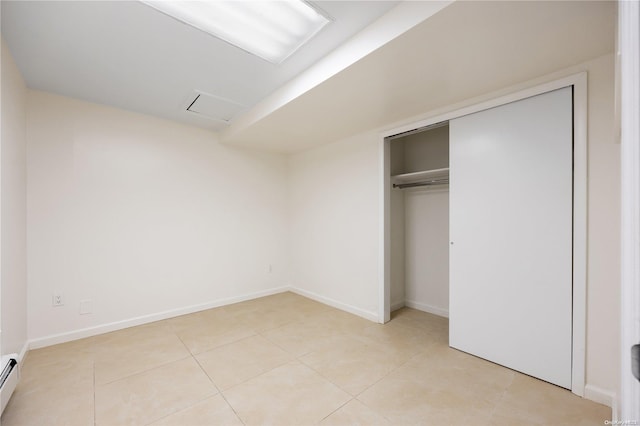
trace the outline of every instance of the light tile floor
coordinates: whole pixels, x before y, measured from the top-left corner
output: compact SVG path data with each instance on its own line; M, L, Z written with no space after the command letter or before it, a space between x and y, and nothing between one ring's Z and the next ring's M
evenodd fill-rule
M601 425L611 417L609 408L577 397L570 392L448 347L448 323L446 319L407 308L396 312L389 323L381 326L288 292L29 352L22 371L22 379L1 420L3 426L89 425L106 426L138 425L169 426L244 425L572 425Z

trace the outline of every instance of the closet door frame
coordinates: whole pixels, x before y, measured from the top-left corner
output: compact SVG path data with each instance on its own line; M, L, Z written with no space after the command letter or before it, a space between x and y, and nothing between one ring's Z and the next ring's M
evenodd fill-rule
M572 266L573 270L572 331L572 375L571 392L584 397L585 379L587 254L587 72L582 72L551 80L540 80L508 89L482 98L476 98L448 109L433 112L423 119L381 133L379 149L380 161L380 206L381 220L379 236L380 241L379 264L378 322L383 323L390 321L391 304L390 297L391 291L390 242L391 238L390 205L391 188L390 175L390 138L399 134L423 128L431 125L566 87L573 87L573 116L574 138L573 159L574 163L573 176L573 253Z

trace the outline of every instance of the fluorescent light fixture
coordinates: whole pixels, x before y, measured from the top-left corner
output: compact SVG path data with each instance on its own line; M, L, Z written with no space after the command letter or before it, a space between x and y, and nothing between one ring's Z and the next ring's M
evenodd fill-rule
M303 0L271 0L265 1L237 0L233 1L211 0L182 1L160 0L140 0L144 3L174 18L228 42L233 45L273 63L278 64L282 62L310 39L331 20Z

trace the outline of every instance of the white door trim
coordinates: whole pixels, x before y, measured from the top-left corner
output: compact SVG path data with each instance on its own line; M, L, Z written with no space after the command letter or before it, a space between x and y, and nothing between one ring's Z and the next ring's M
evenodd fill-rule
M380 254L378 321L382 323L389 321L390 315L390 189L389 137L435 124L565 87L573 86L574 114L574 174L573 201L574 205L573 224L573 313L572 370L572 392L584 397L585 376L586 310L587 257L587 72L582 72L548 82L527 87L509 94L447 112L436 114L424 119L399 127L381 133L380 152L381 163L380 172L381 195Z
M618 37L620 61L621 176L621 335L621 387L619 420L624 421L640 420L640 383L633 378L630 371L631 362L630 351L631 346L640 342L640 127L638 121L640 114L640 65L639 61L640 47L640 7L637 1L618 1Z

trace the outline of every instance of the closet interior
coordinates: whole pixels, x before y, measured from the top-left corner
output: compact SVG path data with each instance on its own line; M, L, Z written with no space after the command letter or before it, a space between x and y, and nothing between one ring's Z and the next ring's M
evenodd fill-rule
M391 267L391 311L406 306L442 316L448 316L449 302L449 122L443 122L428 127L401 134L390 138L390 169L392 190L390 195L391 245L390 255Z

